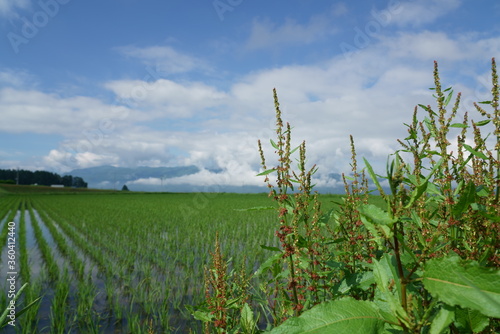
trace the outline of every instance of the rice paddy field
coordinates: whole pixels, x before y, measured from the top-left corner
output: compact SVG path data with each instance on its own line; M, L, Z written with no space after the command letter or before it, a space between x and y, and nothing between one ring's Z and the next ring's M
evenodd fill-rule
M273 202L264 194L196 193L72 192L24 188L11 186L3 188L0 198L0 242L2 246L0 257L0 307L4 310L8 302L8 273L14 271L7 264L15 264L17 290L27 281L28 286L18 301L19 307L41 295L41 301L15 321L16 327L8 326L2 330L6 333L178 333L201 332L201 324L193 319L186 306L201 303L204 297L203 274L218 232L223 254L235 265L244 263L248 274L254 272L271 253L259 245L278 246L274 235L277 225L276 210L245 210L257 207L273 207ZM327 207L332 207L331 200L338 200L338 195L323 195L321 199ZM15 262L8 261L15 248Z

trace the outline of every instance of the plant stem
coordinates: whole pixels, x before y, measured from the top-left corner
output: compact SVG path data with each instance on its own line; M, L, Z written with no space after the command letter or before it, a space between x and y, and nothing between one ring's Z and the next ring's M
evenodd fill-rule
M404 310L407 311L407 293L406 289L407 281L404 275L403 268L400 255L399 242L397 234L399 232L398 225L401 223L395 223L394 226L394 248L397 265L398 273L401 285L401 303Z
M295 270L293 260L293 254L290 254L289 258L290 262L290 266L292 283L292 289L294 301L295 306L299 305L298 304L298 297L296 283ZM300 314L300 310L299 312L295 312L299 314Z

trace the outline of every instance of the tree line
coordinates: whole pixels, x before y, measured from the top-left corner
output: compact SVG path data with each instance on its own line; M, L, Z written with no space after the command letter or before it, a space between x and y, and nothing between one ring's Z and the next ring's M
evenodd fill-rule
M45 171L37 171L10 169L0 169L0 183L6 183L24 185L43 185L48 186L56 184L68 187L87 188L88 184L80 177L69 175L62 176L56 173Z

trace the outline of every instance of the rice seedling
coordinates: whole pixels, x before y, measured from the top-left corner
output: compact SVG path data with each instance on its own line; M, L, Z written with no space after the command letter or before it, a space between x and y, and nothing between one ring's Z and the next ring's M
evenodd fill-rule
M50 278L52 281L56 281L59 276L59 269L55 260L54 259L51 249L46 240L42 235L42 231L36 218L31 205L28 207L32 225L36 240L46 267Z
M54 295L52 301L50 311L51 333L55 333L60 334L66 333L71 324L68 320L69 318L68 300L70 291L70 281L69 274L66 267L56 286Z

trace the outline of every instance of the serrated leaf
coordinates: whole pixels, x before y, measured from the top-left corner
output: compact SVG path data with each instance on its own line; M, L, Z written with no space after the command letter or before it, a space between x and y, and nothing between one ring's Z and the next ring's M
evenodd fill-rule
M305 312L301 316L288 319L281 325L273 329L269 334L293 334L304 333L327 334L335 333L336 334L352 334L354 328L357 333L370 334L378 334L384 332L384 320L379 313L374 303L366 301L361 301L350 299L344 299L340 300L334 300L320 304Z
M451 257L430 260L426 265L423 277L423 282L426 289L435 297L450 305L456 305L466 308L470 308L479 311L485 315L498 318L500 317L500 270L496 270L479 266L477 262L470 261L466 262L461 262L459 256L449 256Z
M243 329L245 333L253 333L255 329L257 321L255 320L254 319L254 315L250 307L246 302L241 310L241 318L240 322Z

